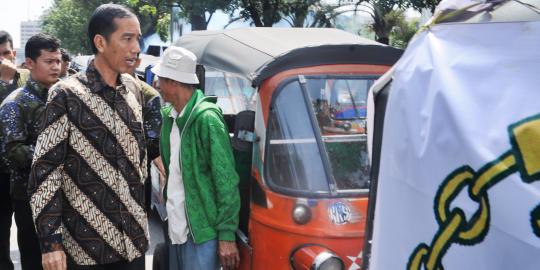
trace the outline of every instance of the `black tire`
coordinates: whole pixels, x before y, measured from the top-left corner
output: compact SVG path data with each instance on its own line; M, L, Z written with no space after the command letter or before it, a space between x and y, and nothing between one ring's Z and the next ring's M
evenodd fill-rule
M166 244L164 243L161 243L157 244L154 251L153 262L153 270L169 270L168 263L168 248Z

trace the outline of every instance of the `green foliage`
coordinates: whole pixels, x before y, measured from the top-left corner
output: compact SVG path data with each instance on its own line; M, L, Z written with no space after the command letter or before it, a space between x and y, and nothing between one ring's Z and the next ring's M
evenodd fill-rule
M241 10L240 13L240 18L246 21L251 20L256 27L271 27L275 23L281 20L282 16L281 12L285 9L285 5L283 5L283 0L237 0L236 3L236 7Z
M270 27L274 24L282 20L286 21L293 27L334 27L333 19L343 12L338 10L343 4L344 0L335 1L313 0L237 0L235 5L236 9L240 10L240 16L236 18L232 18L231 22L240 19L246 21L251 21L256 27Z
M199 0L195 1L191 0L178 0L171 2L176 5L180 8L182 17L186 18L191 25L193 30L206 30L208 24L211 19L213 14L218 10L222 10L226 12L232 10L234 7L234 0ZM210 15L207 17L206 15Z
M137 0L127 0L127 4L130 6L135 6L139 5L139 2L141 1Z
M419 27L419 19L413 19L408 22L402 12L401 18L397 22L395 27L391 30L390 37L390 45L396 47L405 49L410 41L416 33Z
M155 16L157 13L157 8L154 6L144 5L139 8L139 12L143 15L148 16ZM133 0L131 0L132 3Z
M170 16L169 14L164 14L163 16L159 18L156 27L156 31L162 41L168 40L169 36Z
M43 31L59 38L62 42L62 46L72 53L90 54L91 52L90 44L87 40L87 28L87 21L93 11L80 4L81 1L75 0L56 0L51 8L45 12L42 18L43 20Z
M270 27L281 20L286 20L292 27L336 27L336 19L340 15L351 11L368 13L372 18L374 22L371 29L376 33L377 40L388 43L389 33L395 25L394 17L390 16L385 19L385 15L395 10L403 10L409 8L420 10L424 8L433 8L441 0L332 0L236 0L231 11L231 22L238 20L251 21L255 27ZM240 10L239 17L234 17L234 10Z
M433 8L441 1L439 0L366 0L355 0L353 4L349 4L358 7L357 11L368 13L374 22L369 26L375 35L376 41L386 44L390 44L390 37L392 34L394 38L403 40L403 42L395 43L405 47L410 38L406 38L412 30L408 29L406 23L404 23L405 17L404 15L405 9L410 8L420 11L425 8ZM398 29L394 35L392 32L397 27Z
M112 2L125 5L132 8L137 15L141 24L142 36L157 32L162 40L166 40L169 35L171 20L170 10L173 5L179 7L180 13L175 15L186 19L192 26L192 30L205 30L208 24L216 10L222 10L231 14L231 21L240 20L250 21L256 26L264 26L269 27L283 19L294 27L346 27L336 23L339 15L352 11L365 12L369 13L375 23L370 26L378 41L388 43L389 39L402 41L397 42L395 46L406 46L406 41L411 34L411 25L404 24L396 10L402 10L406 8L412 8L416 9L427 8L433 9L440 0L294 0L175 0L113 0ZM110 0L55 0L53 6L42 16L44 32L51 34L61 39L64 46L72 53L90 54L91 50L86 35L86 24L91 14L96 7L102 4L111 2ZM233 14L240 15L233 19ZM359 9L363 5L363 10Z
M303 27L307 17L310 12L312 12L311 7L319 1L315 0L304 0L300 1L287 1L283 4L283 8L280 12L281 17L288 19L289 24L294 27Z
M176 16L179 16L186 19L192 26L192 30L205 30L212 16L218 9L223 10L226 12L233 8L233 4L235 0L199 0L195 1L191 0L178 0L174 1L170 0L148 0L144 1L138 0L127 0L133 6L137 6L140 13L144 15L148 15L155 19L155 23L151 26L157 27L156 32L158 32L162 39L167 37L168 35L166 28L165 19L166 16L171 17L171 8L174 6L179 7L180 11ZM207 19L206 14L210 14Z
M71 54L90 54L92 53L89 41L87 37L87 24L90 17L93 12L99 5L107 3L114 3L126 5L131 8L138 17L140 22L143 35L153 32L156 27L158 20L158 16L161 11L160 8L166 0L152 0L148 1L130 0L118 0L114 1L108 0L93 0L89 1L79 0L55 0L51 8L46 11L42 17L43 23L43 31L59 38L62 42L62 46L68 50Z
M410 39L414 36L419 26L419 19L415 18L411 20L408 20L405 15L405 10L401 9L393 9L385 14L377 21L368 25L363 29L358 32L361 36L372 38L380 42L400 48L406 48Z
M142 1L138 0L126 0L126 4L134 10L138 17L141 25L141 30L144 36L154 33L159 19L168 11L167 4L168 0L146 0Z
M442 0L410 0L407 2L409 2L407 6L419 11L423 9L427 9L431 11L433 13L436 7L440 2Z

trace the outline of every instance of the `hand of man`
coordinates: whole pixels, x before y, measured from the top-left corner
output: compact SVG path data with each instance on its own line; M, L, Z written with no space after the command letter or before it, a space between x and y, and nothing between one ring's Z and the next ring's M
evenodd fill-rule
M166 174L164 166L160 156L153 160L154 165L156 166L159 172L160 195L159 199L160 203L164 203L163 192L166 182Z
M235 269L239 267L240 258L239 257L239 252L236 245L236 242L232 241L219 241L219 252L218 252L220 260L221 266L222 266L224 270Z
M5 59L1 61L0 68L0 80L2 80L8 82L14 79L16 72L16 66L10 61Z
M156 166L158 169L161 175L165 176L166 174L166 172L162 161L161 156L158 157L153 160L153 161Z
M42 265L44 269L45 270L65 270L67 269L66 256L64 252L65 251L55 251L51 252L42 254Z

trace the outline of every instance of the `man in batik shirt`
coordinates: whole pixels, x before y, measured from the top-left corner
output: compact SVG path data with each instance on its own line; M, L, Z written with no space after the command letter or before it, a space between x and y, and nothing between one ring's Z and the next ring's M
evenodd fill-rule
M76 269L111 269L118 270L145 269L144 255L148 246L148 230L147 217L144 208L144 183L147 173L148 160L157 157L159 127L161 120L159 110L159 97L145 94L130 75L125 74L136 62L137 55L140 51L139 42L141 31L137 17L123 6L105 3L95 10L88 25L88 34L95 57L85 72L78 73L57 83L50 90L46 107L44 128L36 145L29 183L30 202L41 246L43 265L46 270Z
M30 70L30 77L25 86L14 91L9 95L0 106L0 153L10 171L11 189L11 198L17 226L17 236L19 248L21 255L22 270L32 270L41 269L41 253L33 222L27 189L28 178L35 146L41 123L43 123L43 115L48 89L58 81L61 65L61 55L59 49L59 41L55 38L41 34L30 37L25 46L26 65Z

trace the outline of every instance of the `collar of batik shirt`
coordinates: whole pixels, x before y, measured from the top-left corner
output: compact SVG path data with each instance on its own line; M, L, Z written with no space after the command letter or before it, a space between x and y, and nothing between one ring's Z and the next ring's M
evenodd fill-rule
M91 60L86 70L86 75L88 82L88 86L91 90L94 93L98 92L104 89L110 88L113 89L113 88L106 84L103 80L101 75L95 66L94 61L96 60ZM126 93L127 91L127 87L126 89L125 83L120 75L121 74L118 74L117 81L118 87L117 85L116 90L120 91L122 93Z

